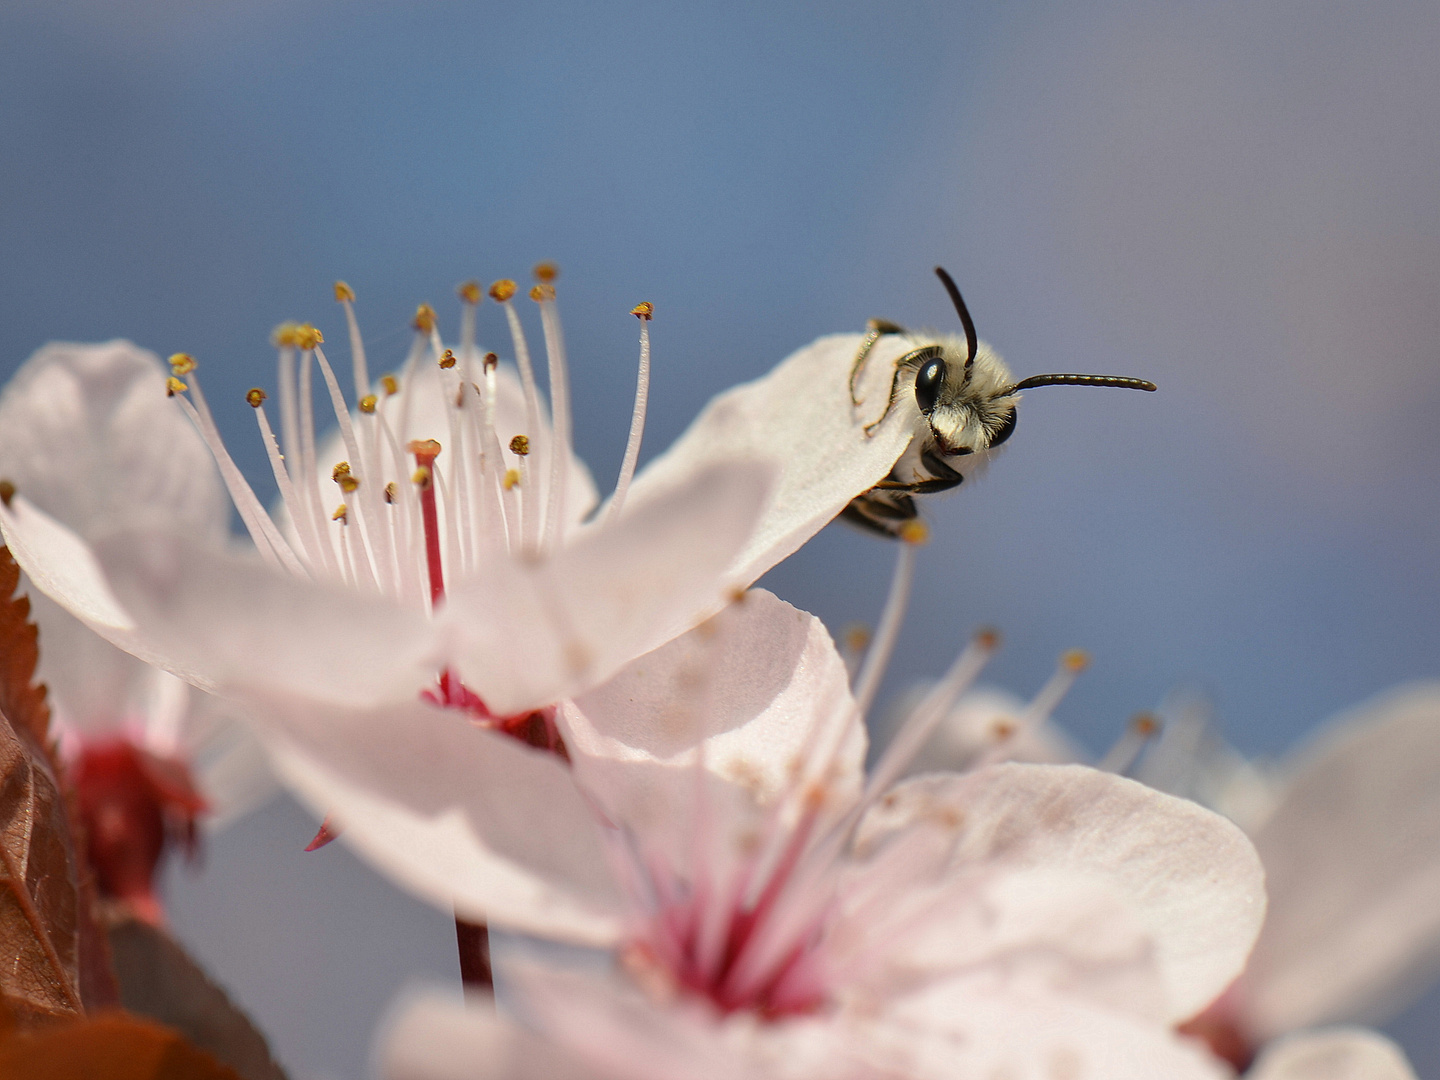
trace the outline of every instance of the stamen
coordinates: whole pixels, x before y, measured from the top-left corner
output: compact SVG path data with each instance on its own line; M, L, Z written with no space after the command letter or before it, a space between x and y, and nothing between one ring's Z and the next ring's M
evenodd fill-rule
M861 716L868 714L896 645L912 589L917 549L923 538L923 525L920 533L912 533L918 538L913 540L902 531L902 543L899 548L890 588L874 640L867 651L859 675L856 679L854 694Z
M167 384L167 395L178 402L210 449L233 501L260 553L299 576L309 576L269 516L225 447L208 409L195 372L196 362L186 354L175 354L171 359L171 370L191 375L190 392L194 400L187 399L183 392L188 388L172 374Z
M631 425L619 477L604 520L612 520L619 515L635 472L642 439L647 407L651 357L649 334L649 324L653 318L653 305L648 302L642 302L630 311L640 320L640 356L637 376L636 393Z
M550 449L548 503L545 516L543 550L552 552L564 539L566 505L571 443L571 419L568 377L563 337L555 303L555 291L552 285L544 282L531 290L531 298L539 303L549 365L552 432Z
M344 281L336 281L334 288L336 301L342 304L345 312L352 354L352 367L357 399L363 398L370 393L370 382L363 340L353 308L355 293Z
M534 434L541 431L538 393L529 349L519 317L510 301L517 289L516 282L503 278L490 287L490 296L501 304L505 311L523 387L526 406L526 428ZM529 484L521 487L520 503L522 508L519 544L522 551L532 552L536 550L540 511L534 497L529 494Z
M981 769L1005 760L1016 740L1026 733L1034 730L1047 721L1073 685L1078 676L1089 664L1089 656L1083 650L1069 650L1061 656L1051 677L1006 731L999 732L997 741L969 766L970 770Z
M433 478L434 461L442 449L439 443L433 440L417 440L409 444L409 450L414 455L417 467L411 479L419 492L424 529L426 560L430 584L430 597L433 608L444 595L443 568L441 558L440 536Z
M998 645L999 637L994 630L981 630L960 654L942 679L929 692L902 726L884 752L868 780L860 806L865 808L897 780L963 691L973 682Z
M1133 717L1125 732L1096 765L1098 770L1123 776L1128 775L1142 751L1160 731L1161 725L1157 717L1150 713L1141 713Z
M323 539L316 535L313 521L301 508L274 434L263 406L266 396L263 390L254 387L246 395L247 401L255 411L262 439L283 504L288 508L297 534L312 566L323 562Z

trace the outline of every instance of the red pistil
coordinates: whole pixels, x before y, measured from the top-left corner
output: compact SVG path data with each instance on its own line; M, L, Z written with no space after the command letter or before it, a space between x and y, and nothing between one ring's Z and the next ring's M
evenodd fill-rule
M86 744L71 770L91 862L101 896L126 903L139 917L157 925L164 921L163 910L155 890L155 877L168 849L178 843L192 860L198 852L197 817L208 809L183 762L154 755L122 738Z

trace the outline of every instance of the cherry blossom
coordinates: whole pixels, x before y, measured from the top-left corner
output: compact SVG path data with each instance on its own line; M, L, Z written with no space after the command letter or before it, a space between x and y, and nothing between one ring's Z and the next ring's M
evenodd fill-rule
M352 412L315 328L288 324L278 332L278 433L259 388L249 395L284 509L269 515L221 442L192 357L172 357L171 394L208 442L259 554L247 558L171 529L149 528L90 545L19 494L0 514L0 527L34 582L111 642L203 688L233 694L263 684L338 703L397 701L427 692L474 705L504 724L598 684L630 660L695 625L799 545L889 470L911 437L905 414L869 433L851 406L846 379L859 334L825 338L791 356L768 376L719 396L679 441L631 481L644 413L650 308L641 304L642 378L624 468L611 498L595 513L595 487L571 450L567 362L550 267L533 292L543 328L552 404L542 401L510 281L490 288L510 328L513 370L476 344L477 285L462 286L464 322L457 348L445 349L428 305L416 317L416 336L398 374L372 381L348 286L336 285L350 329L356 404ZM318 395L332 405L345 457L332 462L314 436L311 408Z
M301 708L275 697L257 711L287 782L309 800L336 812L357 850L420 895L507 928L611 949L614 966L597 972L519 961L503 971L518 1013L597 1075L946 1075L957 1071L1069 1069L1071 1075L1223 1076L1205 1055L1170 1030L1212 1000L1240 969L1264 914L1259 865L1243 834L1219 816L1131 781L1078 766L997 765L966 775L934 774L897 783L908 755L981 666L990 646L983 637L964 652L915 723L867 776L864 728L841 659L820 623L758 589L742 601L557 710L570 765L420 701L399 710ZM500 851L511 873L493 872Z

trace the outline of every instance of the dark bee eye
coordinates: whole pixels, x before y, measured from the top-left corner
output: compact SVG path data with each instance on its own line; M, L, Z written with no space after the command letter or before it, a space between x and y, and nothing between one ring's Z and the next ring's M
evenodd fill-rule
M991 438L989 444L990 448L998 447L1012 436L1016 423L1017 413L1016 409L1011 409L996 432Z
M938 356L931 359L920 368L916 376L914 390L917 404L921 412L928 415L934 408L939 390L945 378L946 372L946 362Z

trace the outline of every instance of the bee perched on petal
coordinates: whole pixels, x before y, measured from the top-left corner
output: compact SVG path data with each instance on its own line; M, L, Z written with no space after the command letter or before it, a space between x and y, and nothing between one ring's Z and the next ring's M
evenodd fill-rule
M886 336L900 336L908 347L895 364L886 411L865 429L870 432L885 419L909 392L919 412L913 441L885 479L851 501L841 516L885 536L899 538L906 523L918 516L913 497L952 489L964 482L965 474L984 464L990 454L1013 435L1021 391L1045 385L1103 386L1155 391L1153 382L1127 377L1061 373L1033 376L1016 383L1003 359L977 337L976 329L956 284L942 267L935 270L949 295L964 329L964 335L917 335L885 320L871 320L853 363L850 378L851 403L860 406L855 389L875 344Z

